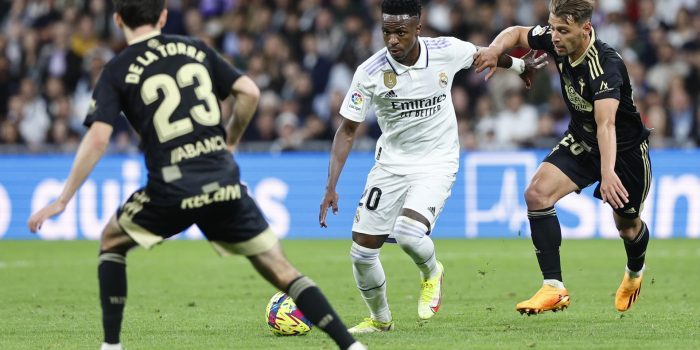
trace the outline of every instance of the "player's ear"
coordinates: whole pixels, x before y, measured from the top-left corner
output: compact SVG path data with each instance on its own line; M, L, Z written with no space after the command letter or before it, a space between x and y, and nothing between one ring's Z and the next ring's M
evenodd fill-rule
M586 21L583 25L582 27L584 36L589 36L592 30L592 25L590 21Z
M422 27L422 26L419 22L416 27L416 34L417 36L420 35Z
M159 17L158 23L157 24L158 28L163 28L165 25L167 21L167 17L168 11L167 9L163 9Z
M116 26L121 29L123 30L123 21L120 15L116 12L113 15L113 20Z

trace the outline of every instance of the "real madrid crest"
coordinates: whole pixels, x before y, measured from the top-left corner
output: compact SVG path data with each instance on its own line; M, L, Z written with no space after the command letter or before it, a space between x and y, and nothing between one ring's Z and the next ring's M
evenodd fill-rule
M384 72L384 84L387 88L392 89L397 83L397 78L396 74L392 71L387 71L389 72Z
M445 72L441 72L439 75L439 83L442 88L445 88L448 84L448 78L446 73Z

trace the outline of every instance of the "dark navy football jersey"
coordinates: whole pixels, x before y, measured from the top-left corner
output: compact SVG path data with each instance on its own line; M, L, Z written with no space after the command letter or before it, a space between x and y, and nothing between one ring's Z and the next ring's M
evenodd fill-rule
M232 85L242 74L202 42L185 37L155 34L131 44L105 66L93 93L93 103L85 121L86 127L97 121L113 125L122 112L140 137L141 148L144 152L148 176L147 191L152 198L169 202L211 191L219 186L239 182L238 169L226 147L226 132L223 124L219 102L231 93Z
M558 56L554 48L551 35L552 28L548 26L537 26L528 31L528 45L533 49L546 51L555 60L557 68L560 74L562 93L572 117L569 128L575 139L585 141L584 147L597 154L599 153L597 138L597 126L594 114L594 102L601 99L612 98L619 100L619 105L615 119L618 152L638 147L640 143L648 137L649 132L642 122L633 100L633 94L627 69L620 55L612 48L596 38L595 31L592 31L591 43L584 54L577 61L573 62L566 56Z

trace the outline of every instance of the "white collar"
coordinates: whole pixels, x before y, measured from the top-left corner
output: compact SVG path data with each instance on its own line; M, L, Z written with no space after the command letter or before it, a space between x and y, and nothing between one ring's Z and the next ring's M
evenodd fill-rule
M420 53L418 58L416 62L413 66L406 66L396 61L391 55L388 50L385 54L390 65L393 69L397 75L401 75L410 69L423 69L428 67L429 57L428 50L422 38L418 37L417 39L420 46Z
M590 41L589 44L586 49L582 54L576 61L572 62L570 58L569 57L569 62L572 67L575 67L582 63L585 59L592 46L593 46L596 40L595 30L592 28Z
M152 38L161 34L161 30L158 29L154 29L156 30L150 31L137 37L132 39L133 40L128 41L128 45L132 45L146 40Z

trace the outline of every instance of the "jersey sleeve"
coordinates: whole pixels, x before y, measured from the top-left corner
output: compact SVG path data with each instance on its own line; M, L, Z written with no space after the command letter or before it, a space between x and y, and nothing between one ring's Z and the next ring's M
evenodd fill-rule
M470 68L473 63L474 59L473 57L477 50L476 46L469 42L463 41L456 38L450 37L448 40L452 41L453 53L453 61L455 65L460 68L458 70Z
M347 93L341 106L339 113L344 117L350 120L358 122L362 122L365 118L373 97L373 90L370 84L370 77L366 74L362 68L358 68L354 75L351 87Z
M216 51L207 46L207 56L210 57L214 89L217 96L220 100L226 99L231 93L232 87L235 81L243 75L243 73L229 63Z
M90 127L96 121L104 122L110 125L115 125L117 119L120 115L121 111L120 103L121 97L118 88L111 75L111 70L109 66L105 66L95 87L91 104L84 122L85 126Z
M609 57L601 61L597 56L589 61L589 71L591 75L593 97L593 101L597 100L609 98L620 100L621 96L621 88L623 84L623 77L622 77L624 65L623 61L618 57Z
M543 27L538 25L530 29L527 36L528 40L528 44L531 49L538 50L543 50L548 53L556 55L556 51L552 42L551 34L552 28L548 25Z

